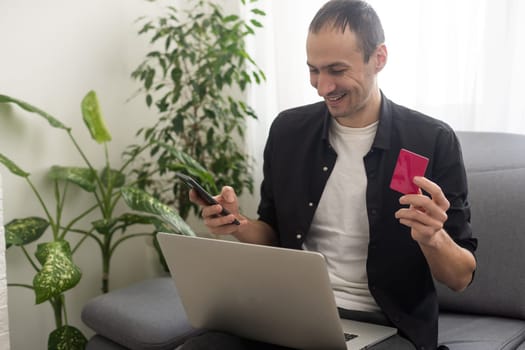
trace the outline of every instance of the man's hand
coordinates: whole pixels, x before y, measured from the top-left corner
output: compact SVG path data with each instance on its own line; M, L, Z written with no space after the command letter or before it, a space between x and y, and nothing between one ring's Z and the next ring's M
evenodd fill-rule
M211 233L219 235L234 234L237 232L240 225L234 225L233 222L236 217L242 225L246 223L247 219L241 216L239 212L238 200L234 190L230 186L225 186L219 195L215 196L214 198L220 204L210 205L206 204L198 195L197 192L192 189L189 194L189 197L192 202L199 205L202 209L201 213L204 222ZM232 214L225 216L220 215L223 207L228 210Z
M467 287L472 279L473 272L476 267L476 262L472 253L456 244L443 227L447 217L446 212L451 205L438 185L423 177L414 177L414 183L429 194L429 196L423 195L420 189L420 194L411 194L402 196L399 200L401 204L408 205L408 208L402 208L395 213L395 217L403 224L411 228L412 238L417 241L427 261L433 276L453 290L460 291Z
M448 217L446 213L450 206L450 204L439 186L433 182L423 177L415 177L414 182L417 186L429 193L430 197L423 195L420 189L420 194L411 194L402 196L399 201L404 205L409 205L409 207L401 209L395 213L395 217L399 219L400 223L411 228L411 232L412 238L421 244L426 245L432 245L435 237L438 232L443 229L444 224Z
M207 205L198 195L194 190L190 191L189 196L191 201L199 205L202 209L202 216L205 224L211 233L218 235L225 235L230 234L242 242L257 244L274 245L278 243L276 234L270 226L264 222L259 220L251 220L241 215L239 209L238 199L232 187L224 186L220 194L214 197L219 204L213 205ZM220 216L223 207L232 213L226 216ZM240 223L240 225L233 224L235 217Z

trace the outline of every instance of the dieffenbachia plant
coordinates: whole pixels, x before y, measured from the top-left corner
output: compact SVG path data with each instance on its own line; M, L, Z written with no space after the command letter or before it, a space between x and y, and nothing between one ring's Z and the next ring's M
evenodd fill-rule
M87 238L94 239L100 249L103 262L102 281L102 291L107 292L109 288L109 273L112 254L119 245L128 239L139 236L154 235L159 231L190 235L195 235L191 229L175 211L147 193L134 187L135 183L127 183L126 168L145 147L136 149L126 162L118 168L112 168L109 158L108 145L112 138L105 124L96 93L90 90L81 102L81 109L84 122L94 140L104 147L104 165L100 171L96 169L76 140L71 128L46 112L28 103L6 95L0 95L0 103L13 104L30 113L44 118L50 126L65 131L84 162L83 166L51 166L48 175L54 190L53 199L44 198L32 180L30 172L23 169L12 160L0 152L0 162L14 175L25 179L44 214L10 220L5 226L7 248L19 246L36 273L31 284L9 283L9 286L19 286L34 289L36 304L50 302L54 311L56 329L51 332L48 339L48 349L84 349L87 339L78 329L68 324L65 300L65 293L75 287L82 278L81 268L74 263L73 254ZM67 193L70 185L78 187L92 198L79 212L70 212L77 207L68 205L69 201L78 200ZM178 156L184 167L205 177L211 178L210 174L189 156L179 152ZM117 214L116 206L122 198L134 212ZM129 232L128 228L135 225L149 228L147 232ZM31 243L37 244L34 255L30 255ZM99 216L96 220L86 223L88 217ZM65 217L72 218L66 222Z

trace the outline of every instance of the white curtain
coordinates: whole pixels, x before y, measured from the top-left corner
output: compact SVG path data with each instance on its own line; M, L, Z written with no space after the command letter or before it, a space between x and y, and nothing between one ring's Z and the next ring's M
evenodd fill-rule
M457 130L496 131L525 134L525 21L525 0L397 0L370 0L381 19L384 26L389 57L388 64L379 76L380 87L387 96L396 102L443 120ZM305 50L305 41L309 22L325 0L267 0L256 3L268 14L263 20L265 27L248 43L250 51L266 74L268 80L261 86L251 89L249 99L261 118L249 125L248 135L249 147L256 159L261 159L269 125L280 110L321 100L309 84Z

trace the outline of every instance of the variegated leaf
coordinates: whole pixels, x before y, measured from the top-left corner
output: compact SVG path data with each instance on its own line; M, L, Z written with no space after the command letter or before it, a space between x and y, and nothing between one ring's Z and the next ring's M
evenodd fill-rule
M98 143L102 143L111 141L111 136L105 124L104 118L103 118L98 100L96 93L93 91L89 91L83 99L81 105L82 112L84 121L90 132L92 138Z
M137 188L129 187L123 187L121 190L124 200L131 209L160 216L164 221L173 226L176 232L189 236L195 236L195 234L185 222L175 211L152 196Z
M72 326L67 325L56 329L50 333L48 340L48 350L84 350L87 343L87 338L83 335L81 331L76 328Z
M27 172L26 172L20 168L12 161L1 153L0 154L0 163L7 167L8 170L15 175L22 177L27 177L31 174Z
M48 221L39 217L26 217L28 218L14 219L5 225L5 235L6 245L8 249L11 245L22 246L37 240L44 234L49 225Z
M33 285L36 296L36 304L39 304L61 294L77 285L81 278L81 273L80 268L73 263L68 241L55 241L37 245L37 251L35 255L42 265L41 269L35 276L33 280Z
M104 219L100 219L92 222L93 227L94 227L97 232L103 235L109 234L110 233L117 222L117 220L115 219L108 220Z
M110 185L114 188L118 188L122 187L125 183L125 175L121 172L117 170L113 169L109 169L106 167L102 170L101 174L101 178L102 182L106 187L106 189Z
M34 106L33 106L26 102L4 95L0 95L0 103L13 103L17 105L21 108L29 112L35 113L45 118L52 127L58 128L70 131L71 129L63 124L58 120L49 114L42 110Z
M51 167L48 175L54 180L59 180L72 182L88 192L94 192L96 189L96 175L94 171L89 168L73 167L65 167L56 165Z
M186 153L168 144L162 142L158 142L158 144L169 152L181 163L182 167L180 167L190 174L189 175L199 178L203 183L206 183L215 188L215 183L212 174L203 166L196 160Z

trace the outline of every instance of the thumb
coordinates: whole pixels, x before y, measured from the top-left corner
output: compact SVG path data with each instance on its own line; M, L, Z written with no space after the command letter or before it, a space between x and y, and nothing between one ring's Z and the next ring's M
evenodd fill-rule
M232 203L236 201L236 196L235 192L233 188L229 186L225 186L222 188L221 195L226 203Z

